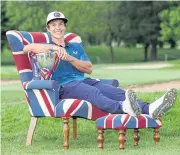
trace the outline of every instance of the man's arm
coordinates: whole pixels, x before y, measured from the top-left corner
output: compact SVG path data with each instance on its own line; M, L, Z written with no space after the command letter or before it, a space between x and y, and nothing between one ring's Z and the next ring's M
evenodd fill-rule
M32 44L26 45L23 50L26 55L29 51L32 51L36 53L45 52L49 51L47 50L52 50L54 46L55 45L49 44L40 44L34 43Z
M91 74L92 72L92 66L91 62L77 59L74 57L70 55L68 55L65 49L61 47L55 45L49 44L38 44L34 43L32 44L26 45L23 50L26 54L30 51L32 51L36 53L45 52L47 52L49 50L54 50L62 60L68 61L76 68L80 71L84 73Z
M76 68L80 71L84 73L91 74L92 72L92 63L88 61L86 61L80 60L70 55L68 55L66 59L66 61L68 61Z
M63 60L65 60L68 54L67 53L64 49L63 51L64 48L51 44L45 44L31 43L33 44L26 45L23 50L26 55L29 51L32 51L36 53L45 53L49 51L47 50L53 50L57 53L59 58Z

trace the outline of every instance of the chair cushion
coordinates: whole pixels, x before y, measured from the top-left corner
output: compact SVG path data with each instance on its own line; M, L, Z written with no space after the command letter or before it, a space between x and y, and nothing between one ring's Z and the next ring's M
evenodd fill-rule
M59 82L54 80L30 80L32 81L28 81L23 83L23 86L25 90L40 89L45 89L49 90L48 89L52 90L56 88L54 87L60 87Z
M66 100L62 100L56 105L55 110L55 117L69 117L74 116L81 117L93 120L95 120L100 117L108 115L109 114L99 109L95 106L91 104L91 103L84 100L72 99L64 99Z
M97 128L106 129L116 129L135 128L160 128L162 124L161 123L159 120L155 120L150 117L150 116L145 114L141 114L141 115L137 117L131 116L128 114L111 114L100 118L96 120L96 126Z

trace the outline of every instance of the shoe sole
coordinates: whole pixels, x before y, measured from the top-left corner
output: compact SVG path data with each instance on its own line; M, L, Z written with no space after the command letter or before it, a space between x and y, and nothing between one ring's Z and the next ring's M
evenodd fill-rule
M137 117L142 113L141 108L138 104L137 102L137 98L135 92L133 90L129 90L128 95L128 96L130 103L132 109L135 116Z
M165 95L163 102L164 103L160 105L152 114L153 119L159 119L163 116L164 116L167 111L171 108L175 101L177 96L177 90L173 88L174 89L170 89Z

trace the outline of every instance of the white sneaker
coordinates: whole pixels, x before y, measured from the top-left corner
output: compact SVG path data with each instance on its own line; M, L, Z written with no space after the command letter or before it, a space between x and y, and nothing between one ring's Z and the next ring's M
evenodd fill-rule
M150 104L149 109L149 115L154 119L158 119L162 117L172 106L176 99L177 95L177 90L174 88L173 88L168 91L160 98L154 102Z
M128 114L136 117L140 115L142 110L141 111L141 107L138 105L135 92L132 90L128 90L125 92L125 96L126 98L122 103L122 108L125 113L129 113Z

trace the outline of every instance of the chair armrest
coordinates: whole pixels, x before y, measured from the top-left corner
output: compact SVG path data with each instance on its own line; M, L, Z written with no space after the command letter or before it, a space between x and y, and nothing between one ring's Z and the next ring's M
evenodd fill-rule
M54 80L33 80L29 81L25 82L24 81L23 86L25 90L38 89L56 89L60 87L60 86L59 82L58 82ZM96 79L103 83L111 85L115 87L118 87L119 85L119 84L118 80L114 79Z
M59 92L60 86L59 82L58 82L54 80L31 80L33 81L28 81L23 83L24 88L26 96L28 100L30 106L31 112L33 116L54 116L54 108L59 102Z
M38 89L49 89L51 90L59 88L60 86L59 82L58 82L54 80L31 80L33 81L28 81L23 83L23 86L25 90Z
M101 80L99 81L105 84L108 84L112 86L117 87L119 86L119 84L118 80L114 79L98 79L96 80Z

